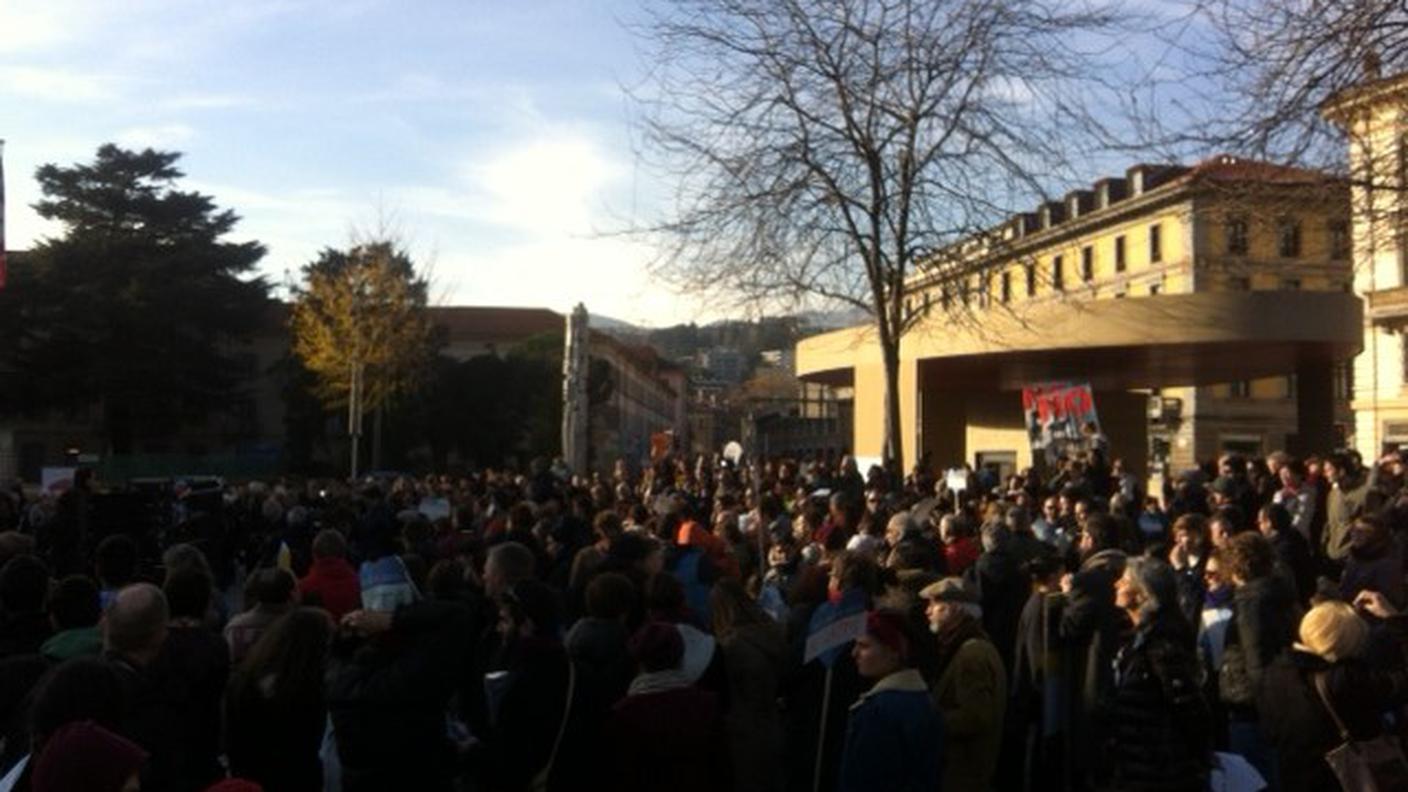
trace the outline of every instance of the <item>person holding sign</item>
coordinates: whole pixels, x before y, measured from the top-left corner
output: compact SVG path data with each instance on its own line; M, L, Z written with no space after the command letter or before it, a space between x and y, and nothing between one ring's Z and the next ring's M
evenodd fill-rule
M924 791L939 789L942 772L943 723L932 707L926 682L913 663L912 641L904 614L892 611L870 611L866 616L864 634L856 640L852 652L860 676L875 681L850 710L847 724L838 792L867 790Z

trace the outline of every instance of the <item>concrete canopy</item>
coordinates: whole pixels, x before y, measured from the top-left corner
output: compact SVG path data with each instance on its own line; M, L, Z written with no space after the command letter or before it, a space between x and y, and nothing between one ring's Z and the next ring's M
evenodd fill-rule
M1002 306L972 310L955 317L938 312L905 335L901 345L901 364L921 365L926 388L973 390L1018 390L1026 384L1051 379L1087 380L1097 389L1122 390L1210 384L1293 373L1306 364L1326 364L1352 358L1362 347L1363 307L1359 297L1345 292L1282 291L1208 292L1099 300L1056 299L1022 304L1012 311ZM838 386L854 385L855 367L881 364L877 335L870 326L848 328L804 339L797 345L797 372L802 379Z

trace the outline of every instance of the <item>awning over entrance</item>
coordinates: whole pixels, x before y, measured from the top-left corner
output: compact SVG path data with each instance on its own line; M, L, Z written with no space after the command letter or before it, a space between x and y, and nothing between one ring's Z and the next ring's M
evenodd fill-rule
M1113 390L1202 385L1294 373L1303 366L1351 359L1362 346L1363 305L1358 297L1344 292L1285 291L1217 292L1079 301L1079 297L1023 304L1011 310L1001 306L973 310L958 317L936 314L904 337L901 360L923 364L927 386L959 390L1019 390L1024 384L1057 378L1087 379L1095 388ZM872 328L853 327L805 339L797 347L797 375L808 380L835 385L853 385L855 367L880 364L880 351Z

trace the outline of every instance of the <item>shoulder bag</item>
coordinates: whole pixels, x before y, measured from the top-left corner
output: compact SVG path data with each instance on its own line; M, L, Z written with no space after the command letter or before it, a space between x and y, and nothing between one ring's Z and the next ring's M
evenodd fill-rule
M1367 740L1354 740L1346 726L1337 713L1329 697L1324 672L1315 674L1314 681L1317 693L1340 733L1342 744L1327 753L1325 757L1344 790L1355 792L1395 792L1408 789L1408 765L1400 745L1393 736L1386 734Z

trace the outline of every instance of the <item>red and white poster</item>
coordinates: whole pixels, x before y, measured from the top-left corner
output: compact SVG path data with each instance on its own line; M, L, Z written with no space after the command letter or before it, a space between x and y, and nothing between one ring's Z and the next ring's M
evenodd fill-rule
M1026 427L1033 452L1043 452L1048 461L1053 461L1080 451L1089 450L1102 437L1093 393L1088 383L1058 381L1034 384L1023 388L1022 396Z

